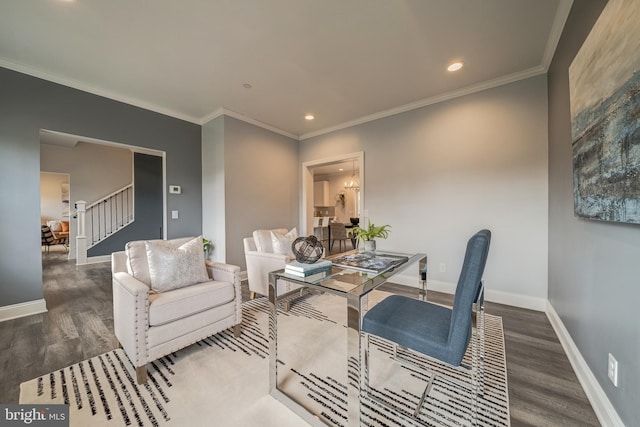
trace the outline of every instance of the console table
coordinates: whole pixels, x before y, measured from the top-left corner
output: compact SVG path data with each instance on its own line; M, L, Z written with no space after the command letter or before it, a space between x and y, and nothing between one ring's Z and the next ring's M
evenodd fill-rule
M360 427L360 393L362 388L361 363L363 355L361 345L361 322L363 312L367 310L367 297L369 293L388 281L396 274L417 263L418 267L417 276L419 280L427 261L426 254L402 254L383 251L379 251L375 254L406 257L404 261L386 270L375 272L365 272L339 266L334 264L331 271L326 273L325 277L303 278L286 274L283 269L269 273L269 301L270 305L269 342L270 394L313 426L324 426L325 424L321 417L310 412L291 396L286 393L278 382L278 369L282 367L278 360L278 303L277 284L278 280L284 280L298 284L311 290L339 295L345 298L347 318L347 364L344 368L347 372L347 426L352 427Z

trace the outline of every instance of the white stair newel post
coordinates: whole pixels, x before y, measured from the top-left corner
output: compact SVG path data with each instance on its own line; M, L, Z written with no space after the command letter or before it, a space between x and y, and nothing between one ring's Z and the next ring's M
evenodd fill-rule
M76 249L76 265L82 265L87 263L87 239L85 229L85 223L86 201L81 200L76 202L77 224Z

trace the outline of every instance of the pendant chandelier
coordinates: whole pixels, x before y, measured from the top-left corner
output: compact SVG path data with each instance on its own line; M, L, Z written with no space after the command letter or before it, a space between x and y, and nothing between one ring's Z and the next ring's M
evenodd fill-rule
M353 162L352 171L352 176L350 181L346 182L345 183L344 188L347 190L352 190L356 191L360 189L360 184L358 178L356 177L355 170L355 161Z

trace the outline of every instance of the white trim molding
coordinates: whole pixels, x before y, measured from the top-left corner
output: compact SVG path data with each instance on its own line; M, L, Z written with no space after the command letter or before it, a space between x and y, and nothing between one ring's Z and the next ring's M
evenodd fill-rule
M552 26L552 27L547 40L547 44L545 50L542 60L542 65L546 73L549 68L561 36L563 30L569 15L574 0L560 0Z
M550 302L548 300L546 308L546 313L549 320L558 337L563 348L575 372L577 377L591 404L601 425L615 427L624 427L624 424L580 352L563 323L560 317Z
M540 65L535 67L483 82L453 91L431 97L366 116L334 126L303 134L299 138L300 141L339 130L409 111L472 94L478 92L497 87L543 74L547 71Z
M85 265L101 263L111 262L111 255L101 255L103 256L98 256L88 257L85 263L79 263L76 265Z
M547 305L547 300L542 298L488 289L485 288L485 300L491 302L537 311L544 312ZM427 300L429 291L434 291L449 294L455 294L456 283L447 282L429 279L427 281ZM412 287L420 287L421 285L417 275L400 274L393 276L393 282Z
M196 124L201 124L198 118L167 108L135 98L93 86L89 84L55 74L43 71L21 64L13 62L0 58L0 66L5 68L75 89L117 101L147 110Z
M46 303L44 299L40 299L11 305L0 307L0 322L42 313L47 312Z
M300 140L299 136L263 122L251 118L242 114L226 108L218 108L210 114L206 116L200 121L200 125L204 125L212 120L224 115L234 118L281 135L291 138L297 141Z

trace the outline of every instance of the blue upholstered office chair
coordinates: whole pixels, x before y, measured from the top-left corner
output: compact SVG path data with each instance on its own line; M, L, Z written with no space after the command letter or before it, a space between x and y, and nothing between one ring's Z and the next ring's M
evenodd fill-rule
M417 352L455 367L463 369L470 373L469 377L472 395L472 413L475 421L477 401L477 395L482 393L484 346L483 284L482 279L490 244L491 234L489 230L481 230L468 241L464 262L458 282L452 309L428 302L397 295L389 296L369 310L363 318L362 331L366 333L367 344L365 356L365 366L367 370L365 374L365 388L369 394L368 375L368 365L369 361L368 344L369 334L379 337L412 351ZM430 371L430 378L420 401L412 417L417 420L421 408L432 386L436 374ZM472 367L462 365L463 358L473 335ZM473 327L475 305L476 328ZM397 356L397 350L394 345L394 356Z

